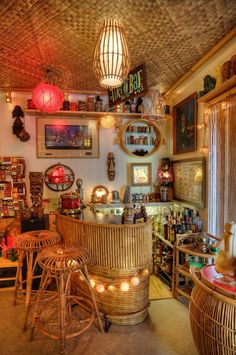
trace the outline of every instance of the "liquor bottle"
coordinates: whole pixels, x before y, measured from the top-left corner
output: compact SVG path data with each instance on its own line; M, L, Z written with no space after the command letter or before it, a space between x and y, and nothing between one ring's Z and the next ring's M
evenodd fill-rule
M164 223L164 237L167 241L168 239L168 232L169 220L168 215L166 215Z
M199 211L196 211L196 230L198 233L202 231L202 221L200 220Z

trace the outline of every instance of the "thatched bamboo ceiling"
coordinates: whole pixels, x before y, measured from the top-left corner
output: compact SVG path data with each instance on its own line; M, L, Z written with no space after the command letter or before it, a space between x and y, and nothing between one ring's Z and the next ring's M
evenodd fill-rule
M92 69L93 55L98 33L104 19L113 18L120 20L125 27L133 68L146 62L148 86L159 84L162 91L166 91L198 61L203 55L236 25L236 0L94 0L0 0L0 87L23 88L31 89L37 85L44 75L44 69L49 67L54 69L58 86L66 90L96 91L101 89Z

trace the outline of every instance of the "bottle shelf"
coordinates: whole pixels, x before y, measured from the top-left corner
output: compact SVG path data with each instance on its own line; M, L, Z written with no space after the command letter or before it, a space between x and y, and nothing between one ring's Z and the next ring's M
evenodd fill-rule
M177 271L184 276L189 277L190 279L190 274L189 267L184 265L182 266L177 267Z
M174 249L174 245L169 241L167 240L158 233L159 232L154 231L153 232L158 239L159 239L171 248Z

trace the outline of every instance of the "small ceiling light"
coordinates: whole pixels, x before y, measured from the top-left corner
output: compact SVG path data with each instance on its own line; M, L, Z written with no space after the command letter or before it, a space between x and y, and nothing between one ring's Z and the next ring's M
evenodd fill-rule
M106 88L112 88L119 87L124 81L127 76L130 69L130 57L124 31L120 23L114 20L106 20L103 25L100 31L94 54L94 70L97 77L99 81L100 85Z
M58 87L51 83L51 75L49 70L47 70L46 73L47 81L49 82L45 83L41 83L33 90L32 97L33 102L36 108L45 113L50 113L58 111L61 107L63 102L63 95L61 91Z
M11 91L6 91L5 94L6 103L12 103L12 100Z

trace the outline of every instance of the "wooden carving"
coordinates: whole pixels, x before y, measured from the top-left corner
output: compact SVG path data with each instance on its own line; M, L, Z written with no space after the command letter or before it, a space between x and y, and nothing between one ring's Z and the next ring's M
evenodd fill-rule
M41 172L31 172L29 173L30 187L31 199L32 203L32 207L41 207L42 205L43 187L43 173Z
M108 169L107 168L108 179L111 181L113 181L115 177L115 158L113 153L111 151L108 155L107 159L107 163Z
M16 105L12 113L12 117L15 118L12 129L13 129L13 134L17 136L22 142L27 142L30 138L30 137L29 133L25 130L23 121L21 120L21 116L22 118L24 117L24 113L21 108L20 106Z

